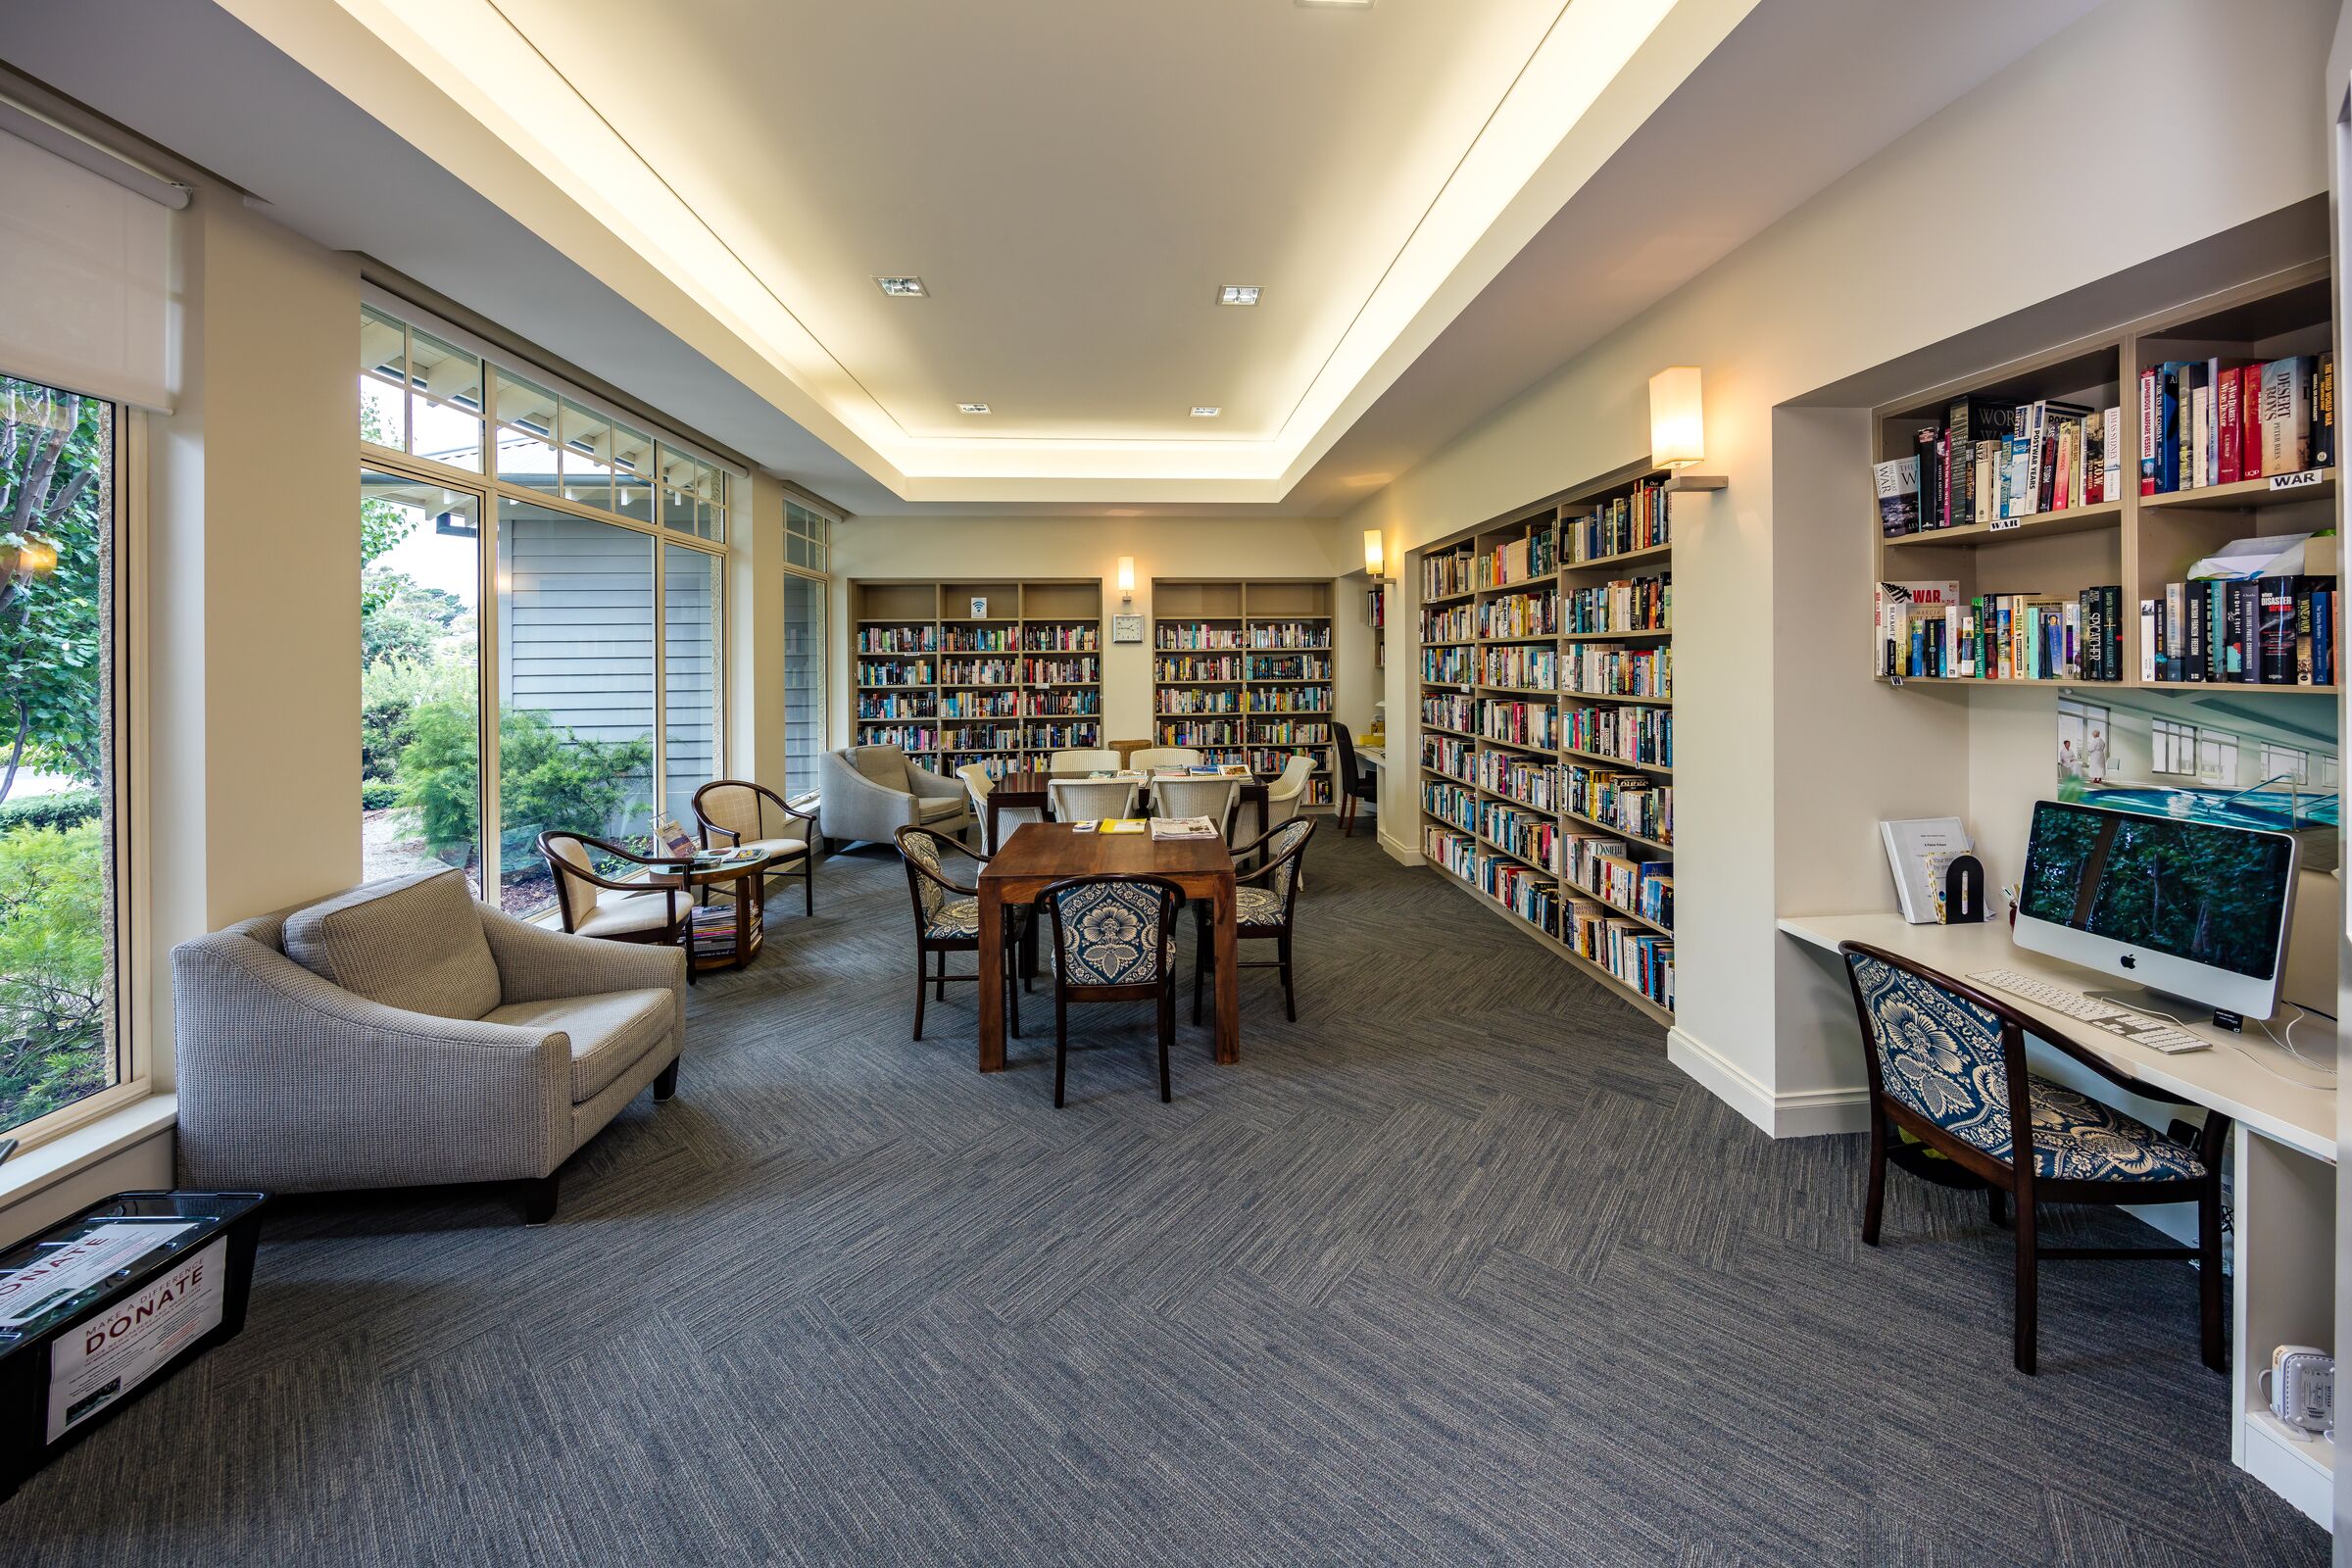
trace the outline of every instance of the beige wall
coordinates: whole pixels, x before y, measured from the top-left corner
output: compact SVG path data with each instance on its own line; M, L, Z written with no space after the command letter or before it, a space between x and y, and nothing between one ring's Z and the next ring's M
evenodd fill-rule
M1861 1071L1842 999L1773 929L1778 913L1884 906L1886 869L1872 837L1878 817L1936 810L2006 825L2050 781L2047 745L2012 767L1970 769L1971 707L1885 689L1868 679L1864 599L1870 569L1862 427L1854 416L1780 407L1806 393L2295 203L2323 189L2318 73L2336 16L2327 0L2116 0L1898 140L1682 290L1563 368L1360 507L1335 530L1345 539L1381 526L1393 556L1641 457L1646 450L1646 377L1665 365L1695 364L1705 370L1708 469L1730 475L1728 491L1677 500L1678 1056L1746 1110L1790 1132L1845 1122ZM2193 82L2202 100L2236 107L2197 121L2198 136L2115 136L2155 82ZM2001 220L1972 221L1953 172L1963 166L1997 174ZM1414 708L1413 664L1391 661L1388 705L1399 742ZM2081 129L2014 158L2021 127ZM1410 822L1410 774L1399 774L1392 820ZM1950 207L1949 221L1923 211L1923 201Z
M1334 529L1323 524L1256 519L1144 518L856 517L835 530L831 561L835 581L829 648L830 736L837 747L853 739L848 586L851 579L887 578L944 579L1098 578L1103 583L1105 615L1129 612L1145 616L1149 640L1152 578L1337 578L1363 565L1359 533L1351 555L1339 550ZM1148 643L1104 648L1105 740L1146 738L1151 734L1151 657ZM1360 689L1369 685L1369 650L1345 659L1334 649L1335 702L1369 706ZM1363 609L1359 583L1335 583L1335 617L1361 622ZM1118 558L1135 557L1136 588L1132 606L1122 606L1114 578Z

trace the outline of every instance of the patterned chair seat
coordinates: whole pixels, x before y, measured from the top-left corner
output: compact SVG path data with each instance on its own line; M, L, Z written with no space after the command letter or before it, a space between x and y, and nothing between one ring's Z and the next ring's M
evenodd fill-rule
M956 939L976 940L980 933L980 913L977 897L945 899L931 917L926 936L933 940Z
M2150 1181L2194 1180L2206 1172L2193 1151L2115 1107L2034 1074L2031 1081L2036 1178L2053 1180ZM2002 1161L2012 1158L2005 1117L1999 1131L1982 1124L1956 1129L1961 1136Z
M1271 929L1280 925L1283 913L1282 895L1272 888L1243 885L1237 888L1237 917L1239 926Z

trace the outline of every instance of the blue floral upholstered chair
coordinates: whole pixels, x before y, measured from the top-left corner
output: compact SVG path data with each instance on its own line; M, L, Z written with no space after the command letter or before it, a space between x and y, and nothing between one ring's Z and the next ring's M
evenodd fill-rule
M1174 1029L1173 991L1177 922L1186 898L1176 883L1162 878L1130 873L1063 878L1039 892L1036 905L1052 919L1054 954L1055 1050L1054 1106L1063 1107L1067 1057L1067 1007L1070 1003L1152 1000L1157 1002L1157 1037L1160 1100L1170 1102L1169 1053Z
M2209 1112L2201 1129L2160 1132L2124 1112L2029 1070L2023 1039L2030 1032L2123 1090L2150 1100L2186 1104L2179 1096L2128 1077L2097 1055L1994 997L1880 949L1850 942L1841 945L1866 1051L1872 1093L1869 1181L1863 1229L1865 1244L1879 1245L1888 1160L1940 1185L1985 1189L1994 1222L2003 1218L2003 1194L2015 1199L2014 1360L2020 1372L2034 1373L2037 1359L2036 1264L2038 1259L2174 1258L2199 1263L2201 1349L2206 1366L2224 1370L2221 1162L2230 1119ZM2200 1243L2191 1248L2044 1248L2036 1240L2036 1203L2144 1204L2195 1201Z
M906 863L916 927L917 988L912 1039L921 1040L927 988L934 987L944 1003L949 982L976 981L980 976L949 973L948 954L980 951L979 890L955 882L943 867L943 851L983 865L987 859L955 838L934 829L910 826L898 829L894 837ZM1004 953L980 957L978 961L998 961L1005 966L1005 1004L1009 1034L1021 1036L1016 969L1025 974L1030 967L1016 962L1032 926L1024 909L1006 908ZM936 973L926 972L936 955Z
M1303 853L1316 825L1312 819L1296 816L1251 843L1234 849L1237 862L1262 853L1265 863L1237 881L1237 955L1241 940L1273 940L1277 945L1276 959L1237 963L1237 968L1278 968L1288 1021L1297 1022L1293 957L1296 899L1300 885ZM1214 969L1209 906L1202 900L1195 904L1197 930L1193 1023L1201 1023L1203 991Z

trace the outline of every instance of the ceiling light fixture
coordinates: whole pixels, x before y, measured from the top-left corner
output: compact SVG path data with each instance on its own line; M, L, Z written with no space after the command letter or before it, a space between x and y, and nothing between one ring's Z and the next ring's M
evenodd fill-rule
M1222 411L1220 406L1193 406L1190 411L1191 417L1201 418L1215 417L1221 416Z
M895 298L928 298L926 285L919 276L906 275L874 275L874 280L883 294Z
M957 405L959 412L965 415L987 415L991 413L990 405L980 402L964 402Z
M1254 307L1260 303L1261 287L1257 285L1240 285L1228 284L1220 286L1217 303L1222 306L1238 306Z

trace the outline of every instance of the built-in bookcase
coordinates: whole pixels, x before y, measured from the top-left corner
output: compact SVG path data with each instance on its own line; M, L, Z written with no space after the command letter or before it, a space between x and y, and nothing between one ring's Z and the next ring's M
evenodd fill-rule
M1421 827L1424 859L1653 1018L1671 1024L1673 992L1672 612L1668 475L1642 465L1611 473L1517 514L1430 546L1417 555Z
M1055 750L1102 746L1102 588L1098 579L1005 581L856 581L850 585L858 741L900 745L920 764L946 774L975 761L999 777Z
M2328 353L2332 337L2329 276L2324 262L2285 271L1898 400L1874 411L1875 463L1917 457L1921 431L1951 427L1954 405L1974 397L1997 408L2044 401L2102 413L2102 465L2117 467L2113 495L2086 493L2073 505L1889 535L1875 500L1869 519L1877 584L1956 586L1955 622L1982 625L2030 605L2082 605L2087 590L2111 589L2115 613L2112 669L2019 667L1975 655L1989 645L1963 634L1972 674L1948 649L1924 676L1908 656L1909 622L1933 614L1921 608L1890 623L1883 619L1886 591L1865 611L1872 622L1872 667L1883 681L1890 644L1905 683L1942 687L2022 684L2212 690L2212 683L2170 680L2181 611L2167 589L2186 582L2190 565L2234 539L2332 529L2337 454L2319 442L2308 459L2248 479L2199 484L2183 474L2177 488L2143 494L2143 459L2157 453L2166 367L2191 366L2200 382L2246 367ZM2336 586L2335 540L2312 540L2301 575L2325 590ZM2332 693L2340 681L2228 681L2232 694ZM2157 418L2143 419L2143 372L2153 372ZM2193 440L2197 427L2184 408L2180 416ZM1933 520L1933 502L1923 496L1922 519ZM2332 641L2340 670L2340 626Z
M1332 803L1334 700L1332 586L1330 580L1154 580L1152 586L1153 745L1199 749L1213 762L1246 764L1261 779L1278 775L1294 753L1311 756L1317 766L1306 787L1305 804L1323 806Z

